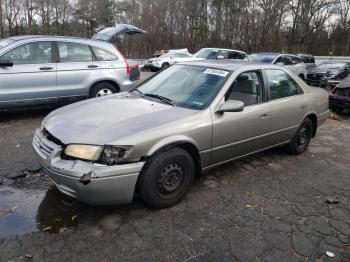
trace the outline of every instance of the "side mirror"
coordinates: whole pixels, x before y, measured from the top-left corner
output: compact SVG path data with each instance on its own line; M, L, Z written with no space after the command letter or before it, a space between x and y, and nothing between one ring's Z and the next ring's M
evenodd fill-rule
M281 66L282 66L286 65L282 62L278 62L278 63L275 64Z
M244 107L244 103L241 101L233 100L229 100L227 101L221 105L217 111L217 113L232 112L239 112L243 111Z
M7 61L0 61L0 67L13 67L13 62Z
M217 59L220 60L224 59L224 56L223 55L219 55L218 54Z

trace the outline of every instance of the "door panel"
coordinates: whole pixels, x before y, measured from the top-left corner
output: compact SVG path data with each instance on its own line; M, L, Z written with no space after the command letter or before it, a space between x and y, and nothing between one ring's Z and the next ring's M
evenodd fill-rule
M267 103L263 103L246 107L242 112L236 112L220 114L213 113L213 141L212 164L220 163L244 155L248 154L267 147L271 145L268 135L271 129L270 109Z
M272 70L265 70L270 92L270 102L268 103L271 111L272 131L271 139L273 144L284 142L292 138L299 126L308 109L308 105L307 100L304 96L302 90L295 80L287 73L281 70L274 69Z
M246 108L241 112L231 112L217 113L213 112L213 140L212 163L213 165L254 152L267 147L271 145L269 138L269 133L271 129L270 110L268 103L265 103L265 94L263 85L262 76L260 71L249 71L240 74L233 83L226 94L224 100L236 100L244 103Z
M91 85L100 78L100 63L94 59L89 46L77 43L63 42L58 42L59 62L57 65L57 85L59 100L60 103L64 103L67 101L71 102L71 100L79 100L87 98Z
M11 50L5 54L0 58L1 60L13 62L13 67L6 67L0 68L0 106L10 107L8 106L21 106L36 105L53 104L57 103L56 72L56 63L51 63L52 59L52 47L51 42L34 42L22 45Z

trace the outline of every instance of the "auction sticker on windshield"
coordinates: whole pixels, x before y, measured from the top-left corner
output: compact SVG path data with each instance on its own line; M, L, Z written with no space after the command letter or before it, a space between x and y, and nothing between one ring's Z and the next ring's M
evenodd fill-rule
M227 71L216 69L207 69L203 72L206 74L208 74L217 75L222 77L226 77L229 72Z

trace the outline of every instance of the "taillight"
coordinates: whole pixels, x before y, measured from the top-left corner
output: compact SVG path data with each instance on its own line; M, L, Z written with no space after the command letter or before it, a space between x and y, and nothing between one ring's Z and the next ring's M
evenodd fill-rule
M131 69L130 65L129 65L127 60L123 54L116 48L117 51L122 58L124 60L127 72L127 74L130 74L131 73Z

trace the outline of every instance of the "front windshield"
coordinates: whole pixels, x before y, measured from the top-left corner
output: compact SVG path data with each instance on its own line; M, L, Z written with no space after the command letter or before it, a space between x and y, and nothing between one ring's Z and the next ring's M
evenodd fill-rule
M248 60L251 61L256 61L264 63L271 63L276 59L277 55L275 54L252 54L248 56Z
M217 56L219 51L214 49L202 49L198 51L194 56L194 57L198 58L209 59L215 59Z
M318 69L324 69L328 70L331 69L335 69L344 68L346 65L346 63L323 63L317 66Z
M160 96L167 99L176 105L176 106L199 110L202 109L211 102L224 82L229 73L228 71L195 66L181 65L175 65L161 72L157 75L139 86L138 89L144 96L147 100L152 95Z

